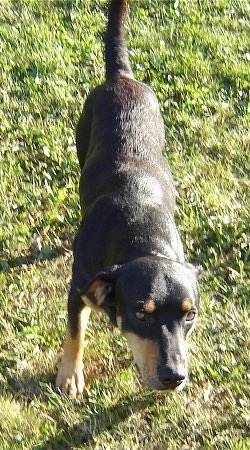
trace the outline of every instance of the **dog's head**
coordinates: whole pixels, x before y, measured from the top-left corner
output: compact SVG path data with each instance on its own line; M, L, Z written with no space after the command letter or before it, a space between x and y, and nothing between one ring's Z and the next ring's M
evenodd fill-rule
M187 339L194 327L197 319L199 292L197 279L201 270L194 268L191 264L172 261L162 257L143 257L121 266L110 269L97 275L87 288L82 297L84 302L95 308L105 310L111 318L112 322L116 322L122 333L126 338L134 356L135 361L145 385L149 388L155 390L163 390L172 389L181 390L185 385L188 373L187 364Z

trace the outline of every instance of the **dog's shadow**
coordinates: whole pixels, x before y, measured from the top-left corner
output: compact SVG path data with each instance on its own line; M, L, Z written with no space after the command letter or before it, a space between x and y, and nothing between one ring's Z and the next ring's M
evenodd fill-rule
M34 378L27 374L22 377L16 377L6 370L4 374L7 384L0 383L0 398L7 390L13 394L13 398L23 400L28 404L34 400L38 400L46 403L51 402L56 406L52 415L57 424L57 430L53 436L43 443L39 443L39 450L46 450L56 449L65 450L69 450L83 446L87 448L92 448L95 437L106 431L114 432L119 424L126 421L131 415L148 407L154 403L156 399L156 393L143 390L139 393L135 393L129 394L119 397L116 404L106 408L86 395L79 400L73 401L64 396L59 396L52 388L54 377L53 373L40 374L39 378ZM63 412L65 408L74 412L85 418L77 423L71 424L67 421Z
M113 434L121 422L125 422L130 416L151 406L155 401L155 393L145 393L121 396L115 405L105 408L99 405L95 404L92 412L87 415L83 414L84 418L85 419L71 426L64 420L60 420L58 423L61 429L60 434L47 440L43 445L42 450L48 450L53 449L70 450L73 448L93 448L94 443L97 436L106 431ZM83 412L91 406L91 402L90 404L87 398L83 406Z
M14 257L10 256L8 259L0 257L0 272L8 272L12 269L17 268L21 268L25 266L29 266L34 265L37 263L47 261L51 261L65 255L70 255L71 251L63 248L62 246L53 247L45 246L41 251L26 253L28 254L17 256L19 257Z

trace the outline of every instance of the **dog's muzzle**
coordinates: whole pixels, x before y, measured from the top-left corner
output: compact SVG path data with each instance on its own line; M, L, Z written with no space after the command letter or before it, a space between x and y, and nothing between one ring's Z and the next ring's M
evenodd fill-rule
M160 382L166 390L167 389L171 390L175 389L181 385L187 377L187 372L184 366L181 366L177 369L173 369L169 367L163 366L158 366L157 371L157 375Z

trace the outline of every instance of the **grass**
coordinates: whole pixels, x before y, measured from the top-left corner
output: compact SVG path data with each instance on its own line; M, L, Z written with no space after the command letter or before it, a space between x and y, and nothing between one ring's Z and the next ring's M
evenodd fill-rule
M0 137L0 194L1 198L0 233L0 398L0 449L138 449L142 447L148 450L246 450L250 448L249 416L249 299L250 168L249 109L249 20L250 10L247 0L182 1L136 0L131 2L128 38L131 61L136 77L152 86L159 99L166 127L166 155L170 162L179 194L176 216L188 259L204 267L200 320L191 341L190 382L183 393L166 395L148 392L140 383L125 341L103 317L93 314L88 330L85 355L86 391L83 398L75 402L54 394L53 385L65 330L67 293L70 279L72 258L69 250L80 216L77 190L79 173L74 144L75 126L85 97L91 89L102 81L104 74L102 37L106 24L106 2L89 0L2 0L0 7Z

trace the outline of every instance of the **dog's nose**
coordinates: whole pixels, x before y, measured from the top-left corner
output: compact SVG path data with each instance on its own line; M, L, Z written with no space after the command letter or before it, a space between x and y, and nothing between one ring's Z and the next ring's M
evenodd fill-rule
M159 366L157 371L158 377L160 381L166 388L173 389L182 383L183 381L186 377L186 371L184 366L177 369L173 369L169 367L163 366Z

